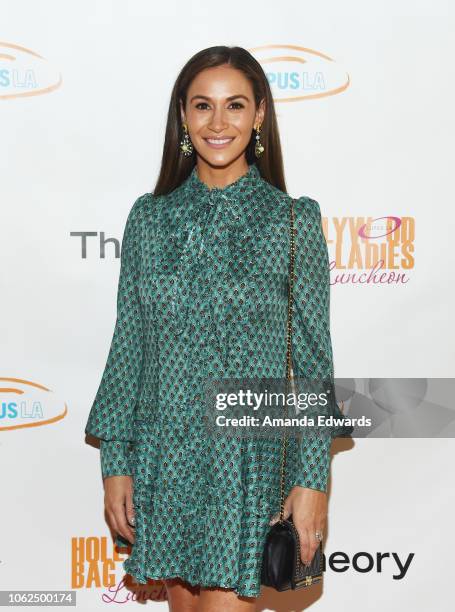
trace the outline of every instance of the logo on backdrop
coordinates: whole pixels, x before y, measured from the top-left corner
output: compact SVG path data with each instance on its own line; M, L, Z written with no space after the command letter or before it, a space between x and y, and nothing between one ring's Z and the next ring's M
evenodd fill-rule
M61 420L67 415L68 409L66 403L50 389L41 384L17 378L0 377L0 395L1 399L0 414L0 431L45 425L49 425Z
M167 594L164 582L160 580L148 579L146 584L136 583L128 573L119 580L116 571L122 568L123 557L119 555L119 550L123 550L127 553L131 553L131 547L121 548L114 546L111 538L104 537L71 537L71 588L75 589L104 588L102 599L104 603L125 603L129 601L167 601Z
M374 217L334 217L322 219L323 229L330 253L329 260L331 275L331 284L377 284L398 285L405 284L410 280L409 273L414 267L415 218L392 216Z
M296 45L279 45L269 44L248 49L256 58L262 66L267 77L272 91L274 102L293 102L313 98L320 98L338 94L346 90L350 83L349 75L333 58L319 51Z
M0 99L9 99L28 96L34 96L49 93L57 89L62 84L62 76L54 66L38 53L19 45L0 41Z

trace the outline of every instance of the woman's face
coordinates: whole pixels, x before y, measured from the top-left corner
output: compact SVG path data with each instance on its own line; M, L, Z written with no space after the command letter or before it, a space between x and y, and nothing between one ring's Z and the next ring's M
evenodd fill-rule
M254 127L262 124L265 109L263 100L256 112L252 85L242 72L227 65L202 70L192 81L187 92L186 109L181 108L183 122L187 123L189 135L197 154L209 164L215 166L229 165L243 154L250 140Z

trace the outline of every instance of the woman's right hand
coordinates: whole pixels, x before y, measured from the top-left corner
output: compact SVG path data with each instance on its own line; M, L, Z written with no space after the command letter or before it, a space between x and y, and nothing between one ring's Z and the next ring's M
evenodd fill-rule
M105 502L105 508L110 526L117 533L133 544L135 538L134 529L130 525L134 525L135 517L133 503L133 480L132 476L126 475L114 476L109 476L104 478Z

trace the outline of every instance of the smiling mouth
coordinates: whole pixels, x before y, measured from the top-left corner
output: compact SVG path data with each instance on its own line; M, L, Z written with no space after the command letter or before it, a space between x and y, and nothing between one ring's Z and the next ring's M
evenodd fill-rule
M234 137L214 138L210 138L208 137L203 139L211 146L218 147L224 146L230 144L234 139Z

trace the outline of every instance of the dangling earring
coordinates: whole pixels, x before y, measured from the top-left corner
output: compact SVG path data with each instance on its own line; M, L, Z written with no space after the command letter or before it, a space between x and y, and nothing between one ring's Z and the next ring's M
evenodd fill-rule
M264 151L264 147L260 140L260 126L259 126L255 128L256 132L256 136L255 153L256 157L260 157Z
M180 143L180 148L184 155L188 157L192 155L193 151L193 145L189 137L187 125L188 124L184 123L182 125L184 131L184 135L183 138Z

